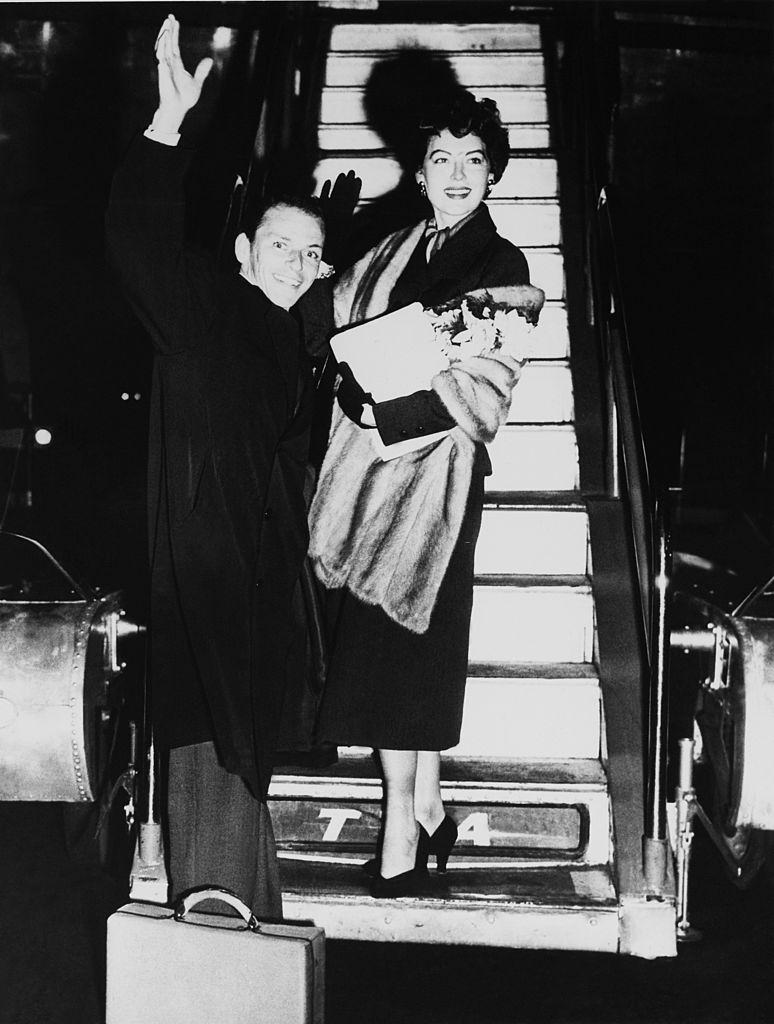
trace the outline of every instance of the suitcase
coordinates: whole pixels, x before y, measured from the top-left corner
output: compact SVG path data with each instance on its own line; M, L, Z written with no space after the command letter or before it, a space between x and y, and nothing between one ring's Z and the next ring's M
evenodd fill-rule
M137 902L124 905L107 919L106 1024L296 1024L324 1024L324 932L319 928L304 924L278 924L258 922L244 903L226 889L201 889L188 894L174 908ZM240 916L191 911L202 900L220 900L232 906Z

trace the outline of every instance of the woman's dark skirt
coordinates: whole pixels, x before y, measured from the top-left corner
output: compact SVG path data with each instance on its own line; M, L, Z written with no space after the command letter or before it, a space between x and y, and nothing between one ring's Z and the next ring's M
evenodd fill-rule
M483 476L474 473L463 523L426 634L416 634L395 623L381 608L364 604L345 589L326 591L326 615L331 645L329 672L318 725L318 739L341 745L369 746L377 749L446 750L459 741L467 674L469 633L472 604L474 552L480 526L483 501Z

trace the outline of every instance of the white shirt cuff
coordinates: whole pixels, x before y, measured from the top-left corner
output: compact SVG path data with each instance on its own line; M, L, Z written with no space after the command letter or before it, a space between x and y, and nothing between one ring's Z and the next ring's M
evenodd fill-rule
M167 146L176 147L180 139L180 133L159 131L150 125L143 133L146 138L160 143Z

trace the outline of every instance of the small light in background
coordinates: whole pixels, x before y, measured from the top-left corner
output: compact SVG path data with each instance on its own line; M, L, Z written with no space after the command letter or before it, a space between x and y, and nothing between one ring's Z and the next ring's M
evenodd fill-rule
M43 447L49 445L52 441L52 432L46 428L38 428L35 432L34 437L35 443L39 446Z
M134 393L133 397L135 401L139 402L142 398L141 393Z
M121 400L124 401L128 401L130 397L128 392L123 392L121 395Z
M225 26L221 26L216 28L212 38L212 49L217 53L231 48L234 34L234 30Z

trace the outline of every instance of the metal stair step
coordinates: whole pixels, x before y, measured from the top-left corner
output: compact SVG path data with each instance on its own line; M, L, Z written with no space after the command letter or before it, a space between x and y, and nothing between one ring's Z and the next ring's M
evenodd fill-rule
M443 759L441 791L447 810L457 821L460 834L450 866L457 870L478 862L492 869L504 863L574 860L585 863L605 863L609 853L608 803L605 776L597 759L543 759L531 762L524 760L464 757ZM369 855L377 842L381 821L382 783L371 753L344 754L336 765L314 775L297 768L274 776L268 797L278 846L301 860L360 860Z
M499 946L521 948L579 950L615 952L618 946L618 907L610 872L604 867L562 867L491 871L472 870L444 875L430 873L424 891L410 898L378 900L367 897L362 874L350 865L307 863L282 859L283 907L287 919L314 921L331 938L383 941Z
M593 655L594 633L594 607L590 586L584 581L572 582L550 577L523 578L516 584L505 578L487 577L484 583L480 577L475 584L469 646L470 661L525 662L564 661L569 662L591 662Z
M545 792L574 789L604 791L606 787L605 772L598 759L530 759L467 757L448 761L442 759L441 784L449 793L487 788L499 791L539 790ZM275 773L269 795L284 798L316 792L321 796L338 794L342 784L349 788L345 790L354 799L362 790L356 787L371 787L374 794L381 783L377 765L370 747L340 747L338 761L326 768L310 770L302 767L289 767Z
M548 121L547 101L545 88L532 86L511 86L507 87L488 88L484 91L473 90L479 98L485 94L497 104L503 124L532 124L545 125ZM365 107L365 89L358 87L332 88L327 87L322 90L321 102L320 123L333 125L356 124L365 124L369 121Z
M438 62L442 61L453 69L460 83L473 91L492 86L507 86L518 85L543 86L545 82L544 58L541 52L517 50L511 51L500 50L494 54L471 52L448 52L441 55L431 52L432 59ZM324 86L341 88L347 86L365 87L377 63L389 59L392 55L380 48L370 52L355 52L338 51L328 52Z
M536 803L494 803L478 800L469 804L458 803L449 808L458 822L459 836L449 868L455 871L478 864L493 869L506 863L557 862L572 860L585 863L589 831L590 808L582 801L549 805ZM269 801L277 847L302 860L361 860L372 855L377 843L381 826L381 800L347 800L339 797L331 800L297 798L291 801ZM589 803L596 801L595 814L604 813L602 802L592 796Z
M522 490L513 491L491 491L486 495L485 508L520 509L541 509L561 511L585 511L587 505L582 495L576 491L558 491L542 490L538 491Z
M480 574L584 575L587 571L588 521L584 507L522 507L510 505L484 509L481 527L475 553L475 571Z
M489 52L527 50L541 50L541 34L539 25L519 23L444 24L415 22L408 24L392 24L344 23L334 26L332 31L329 52L386 51L417 48L427 48L436 53L445 52L479 50Z
M526 490L572 491L577 490L579 482L577 445L574 428L568 425L507 425L501 428L494 440L488 447L493 467L492 475L487 478L485 486L488 492Z

